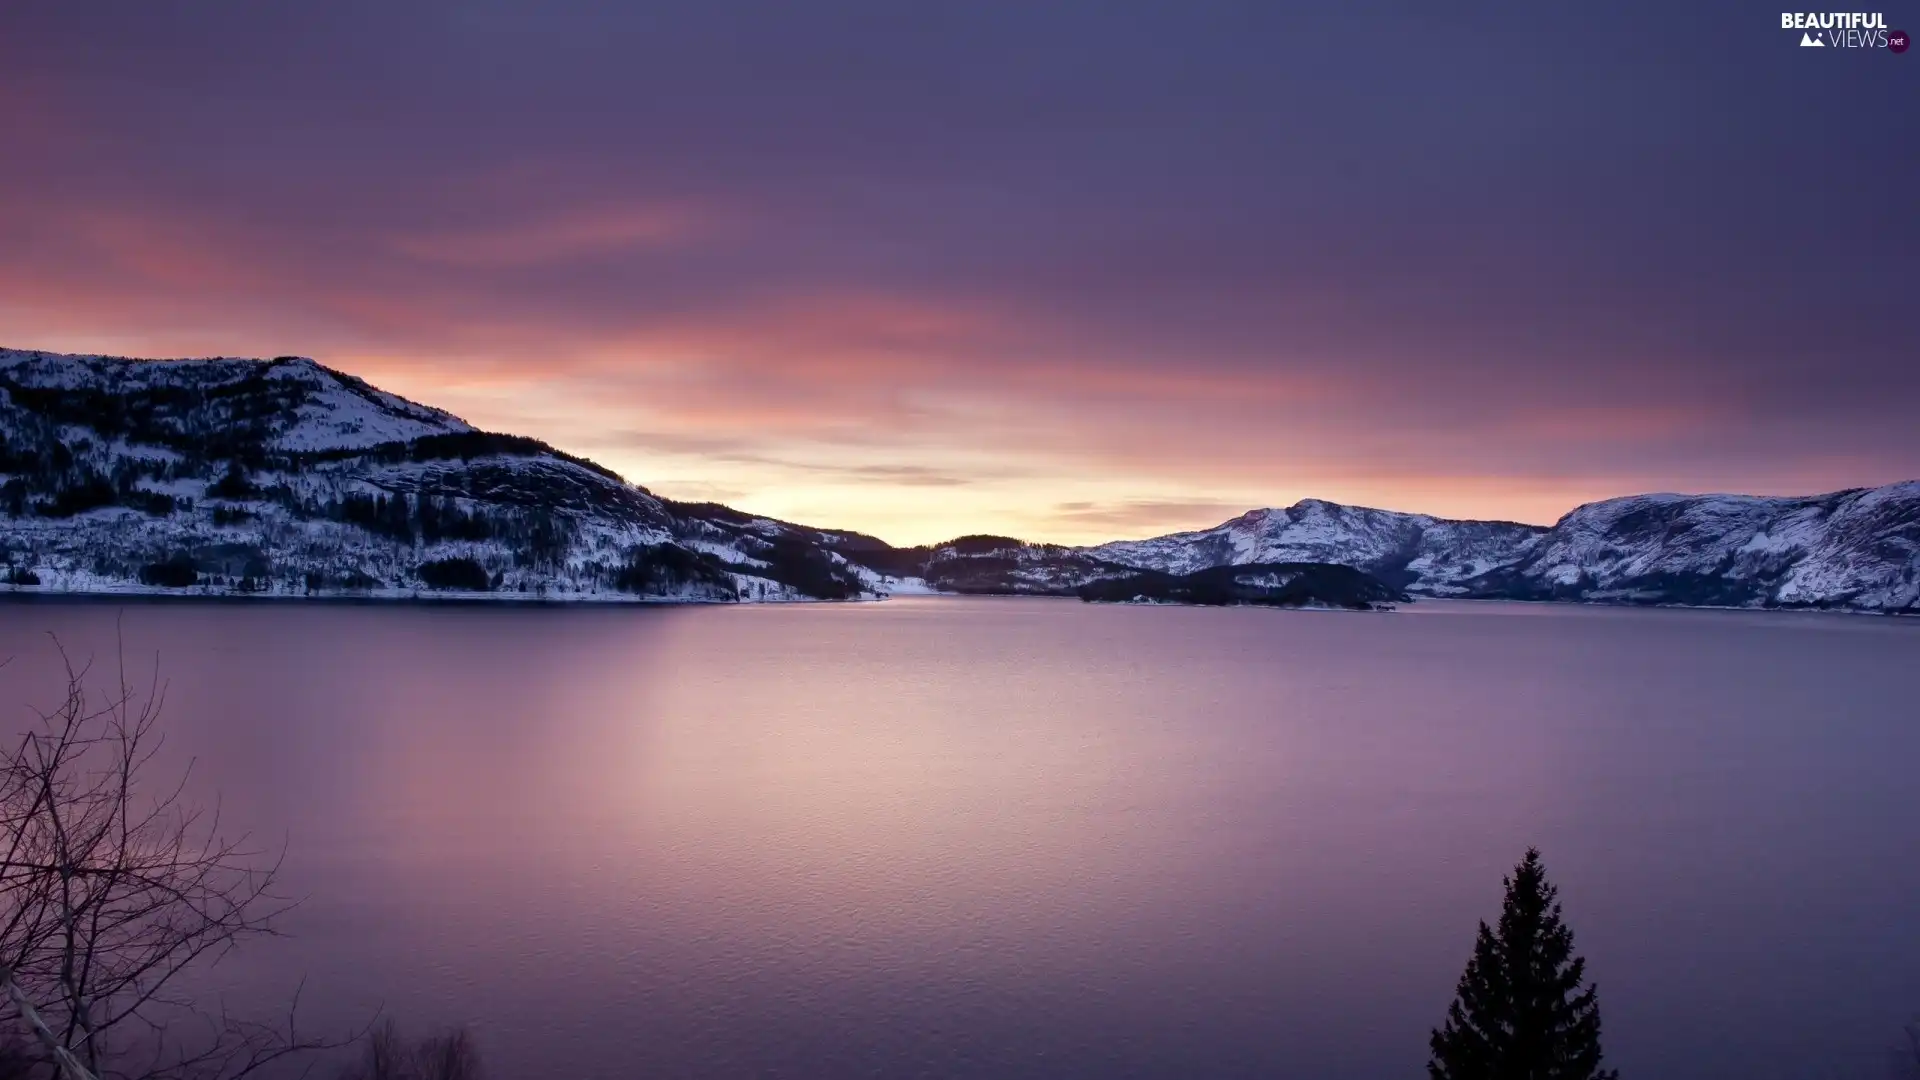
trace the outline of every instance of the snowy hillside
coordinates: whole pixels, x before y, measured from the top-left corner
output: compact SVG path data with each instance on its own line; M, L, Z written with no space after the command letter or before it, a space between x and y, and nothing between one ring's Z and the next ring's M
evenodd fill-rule
M1732 495L1642 495L1587 504L1566 515L1524 559L1467 584L1469 592L1522 598L1741 606L1808 606L1908 612L1920 610L1920 481L1799 498L1773 498Z
M470 432L474 429L449 413L414 404L304 358L284 357L269 361L233 358L141 362L100 356L78 356L0 349L0 377L18 404L28 407L62 393L77 403L99 403L103 409L100 419L112 426L121 412L147 401L155 434L193 440L223 429L239 431L269 449L294 452L363 448L431 435Z
M1295 561L1345 564L1418 594L1462 597L1760 607L1808 606L1878 611L1920 611L1920 481L1800 498L1775 498L1733 495L1642 495L1583 505L1549 528L1500 522L1457 521L1307 500L1282 510L1256 510L1213 529L1091 547L1085 553L1102 560L1173 574L1189 574L1207 567Z
M1212 529L1138 541L1115 542L1087 549L1091 556L1129 566L1185 575L1213 566L1259 563L1334 563L1355 567L1391 584L1421 592L1441 594L1459 591L1458 583L1512 563L1524 556L1547 530L1541 527L1501 522L1465 522L1344 505L1318 500L1305 500L1284 509L1257 509Z
M676 600L837 599L876 595L889 579L833 550L851 539L713 507L673 504L595 465L528 439L483 433L447 413L407 401L305 359L148 361L0 350L0 550L0 581L18 591Z

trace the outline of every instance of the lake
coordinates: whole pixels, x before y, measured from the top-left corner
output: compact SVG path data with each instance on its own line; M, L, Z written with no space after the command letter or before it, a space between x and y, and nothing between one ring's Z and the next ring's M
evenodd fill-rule
M307 898L280 941L255 942L208 982L242 1006L283 1001L304 975L307 1018L344 1025L382 1006L412 1029L471 1024L493 1077L1418 1077L1480 920L1497 916L1503 872L1537 843L1600 992L1608 1057L1630 1077L1884 1077L1901 1025L1920 1013L1920 622L1859 616L1425 602L1390 614L1098 606L1060 600L925 598L863 605L553 608L378 605L10 603L0 607L0 703L53 705L48 630L76 653L111 658L117 625L130 660L166 676L168 754L195 757L194 790L221 798L225 821L288 847L286 888Z

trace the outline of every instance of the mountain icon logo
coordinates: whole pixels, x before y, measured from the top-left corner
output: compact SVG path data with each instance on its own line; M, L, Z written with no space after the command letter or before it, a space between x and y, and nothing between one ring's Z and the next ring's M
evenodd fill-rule
M1801 47L1824 47L1824 42L1808 33L1803 32L1802 40L1800 43Z

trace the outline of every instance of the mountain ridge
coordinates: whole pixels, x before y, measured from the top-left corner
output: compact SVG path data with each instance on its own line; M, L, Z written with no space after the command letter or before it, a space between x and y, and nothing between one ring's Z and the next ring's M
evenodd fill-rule
M1803 496L1657 493L1616 497L1576 506L1551 526L1439 518L1308 499L1289 507L1251 511L1213 528L1092 546L1085 550L1096 557L1162 573L1189 573L1205 567L1281 561L1337 562L1355 567L1417 595L1469 598L1780 608L1805 607L1910 613L1920 609L1920 480Z
M605 468L529 438L484 432L445 411L414 403L306 358L147 360L7 349L0 351L0 508L5 517L3 580L14 590L212 595L435 596L500 599L717 601L868 598L883 594L887 577L835 552L845 536L761 517L667 501Z
M1079 547L980 535L903 549L858 532L795 525L717 504L668 500L596 463L524 436L493 433L303 357L150 360L0 348L0 590L35 592L657 601L737 601L876 598L901 590L1064 595L1143 572L1177 579L1231 566L1316 565L1350 568L1412 596L1914 612L1920 609L1920 480L1799 497L1649 493L1583 504L1551 526L1453 519L1306 499L1287 507L1254 509L1211 528Z

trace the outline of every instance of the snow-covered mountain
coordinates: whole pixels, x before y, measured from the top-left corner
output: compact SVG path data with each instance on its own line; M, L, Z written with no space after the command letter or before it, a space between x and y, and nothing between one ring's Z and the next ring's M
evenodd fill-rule
M16 590L47 591L594 599L770 600L878 596L890 579L841 551L890 551L873 538L795 526L718 507L675 503L532 439L481 432L450 414L410 402L303 358L152 361L0 350L0 579Z
M1148 540L1114 542L1090 548L1087 553L1105 561L1176 574L1188 574L1213 566L1259 563L1317 562L1353 566L1395 586L1435 594L1459 592L1458 583L1509 565L1525 555L1547 530L1543 527L1504 522L1459 521L1345 505L1308 499L1283 509L1257 509L1209 530L1176 534Z
M31 591L735 601L873 597L899 588L1066 595L1145 570L1182 578L1217 567L1319 564L1353 567L1393 589L1433 596L1920 612L1920 481L1802 498L1646 495L1582 505L1553 526L1452 520L1309 500L1281 509L1257 509L1209 530L1078 548L975 535L930 547L897 549L864 534L792 525L713 505L667 501L595 464L524 437L481 432L453 415L399 398L304 358L155 361L0 350L0 589Z
M1762 607L1824 607L1893 612L1920 612L1920 481L1806 497L1651 494L1585 504L1565 516L1517 562L1461 584L1468 594L1540 599Z
M1920 611L1920 481L1799 498L1654 494L1583 504L1550 528L1503 522L1458 521L1308 500L1284 509L1257 510L1208 530L1085 548L1094 559L1182 575L1213 566L1297 561L1346 564L1417 594L1461 597L1760 607L1820 607L1891 612Z

